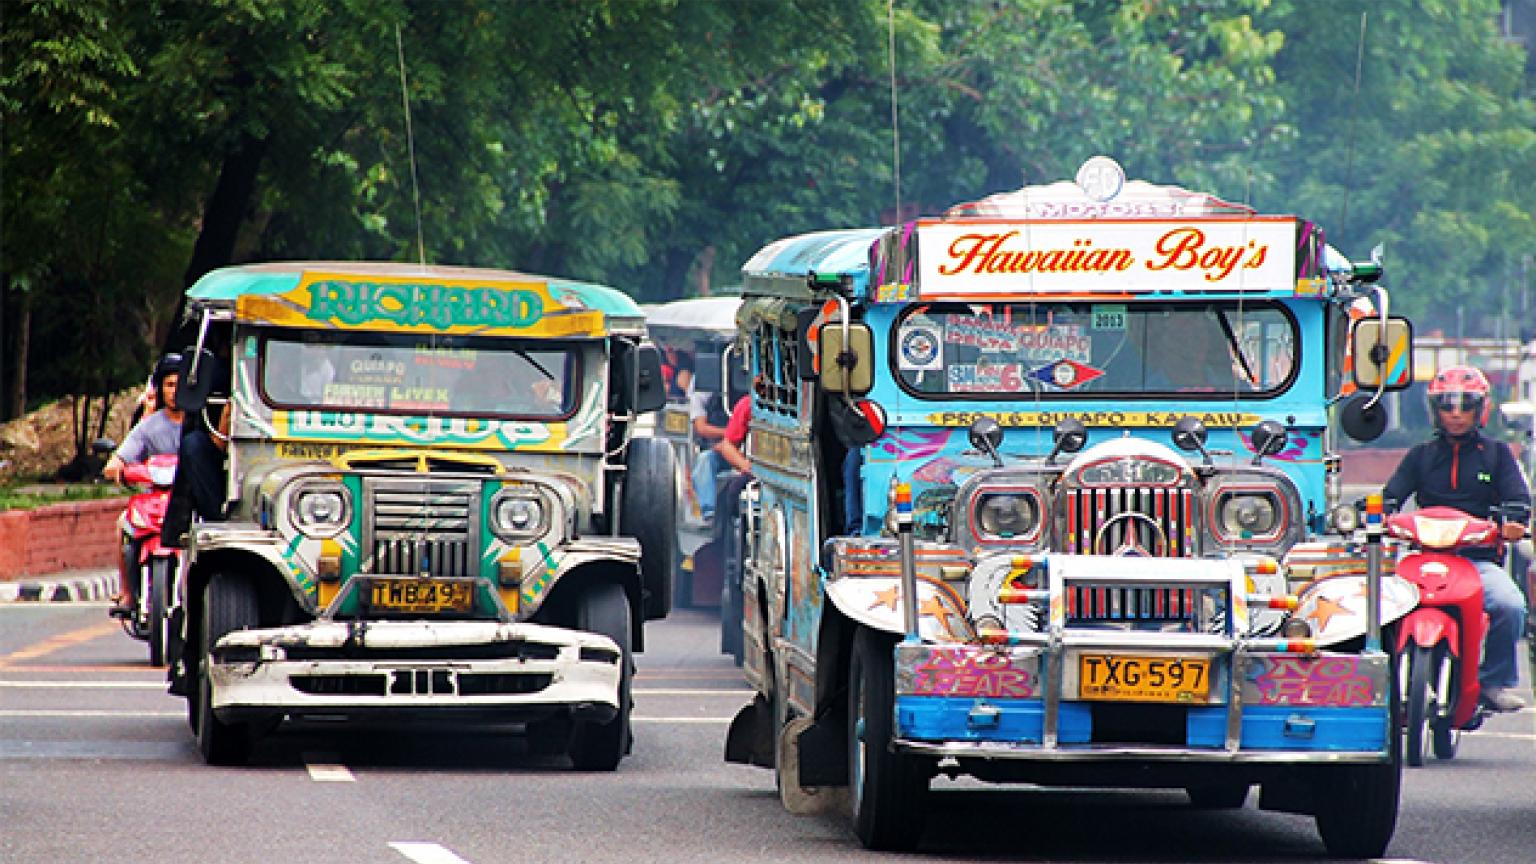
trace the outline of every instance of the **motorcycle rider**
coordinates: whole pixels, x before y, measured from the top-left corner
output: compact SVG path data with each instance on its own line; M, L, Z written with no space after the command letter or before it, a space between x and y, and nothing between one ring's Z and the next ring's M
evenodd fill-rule
M1503 512L1502 536L1511 543L1523 537L1531 506L1530 488L1521 467L1506 443L1488 438L1479 431L1490 415L1490 385L1481 371L1471 366L1452 366L1441 371L1428 385L1428 402L1437 429L1432 440L1416 445L1408 452L1385 487L1384 497L1400 506L1412 495L1420 507L1447 506L1486 520L1496 506ZM1479 676L1483 702L1495 711L1520 711L1526 704L1514 689L1518 683L1517 648L1526 612L1523 594L1496 561L1497 551L1490 548L1471 548L1461 553L1475 564L1484 586L1484 607L1490 619Z
M126 465L142 463L155 454L177 454L182 434L183 413L177 405L176 394L179 382L180 354L167 354L156 363L151 379L156 410L139 420L109 458L102 471L104 478L120 483ZM132 608L134 599L130 560L132 550L126 550L119 562L120 590L114 602L118 609Z

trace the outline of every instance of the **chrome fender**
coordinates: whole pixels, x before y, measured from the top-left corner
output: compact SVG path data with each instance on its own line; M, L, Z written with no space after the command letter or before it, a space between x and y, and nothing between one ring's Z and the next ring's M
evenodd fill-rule
M900 578L887 576L846 576L827 582L826 595L836 609L851 620L874 629L900 635L905 633L904 616ZM920 577L917 582L919 635L926 640L953 642L967 640L970 635L970 626L964 614L965 604L950 586L937 580Z
M1308 584L1301 591L1294 616L1307 622L1311 627L1313 640L1320 648L1336 644L1364 635L1367 628L1367 579L1364 575L1342 574L1326 577ZM1383 576L1381 583L1381 624L1385 626L1403 617L1419 603L1419 592L1414 584L1398 576Z

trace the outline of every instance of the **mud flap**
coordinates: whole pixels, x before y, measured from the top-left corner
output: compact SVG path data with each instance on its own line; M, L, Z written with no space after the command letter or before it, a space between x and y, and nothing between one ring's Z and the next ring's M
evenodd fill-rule
M807 764L808 752L802 749L808 738L807 732L812 728L812 719L805 717L796 717L788 722L782 731L779 750L778 785L781 802L787 811L795 815L815 815L830 812L846 804L847 787L822 786L806 782L802 767Z
M756 694L752 702L740 710L729 726L725 751L725 762L751 765L768 768L774 768L773 708L761 694Z
M800 756L799 779L803 785L813 787L840 787L848 785L848 772L847 739L843 725L847 721L840 711L838 716L821 720L806 728L799 735L796 746Z

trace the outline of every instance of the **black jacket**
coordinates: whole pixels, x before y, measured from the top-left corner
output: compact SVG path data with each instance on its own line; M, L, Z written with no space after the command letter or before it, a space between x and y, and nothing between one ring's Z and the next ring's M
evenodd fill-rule
M1455 439L1440 432L1431 440L1410 449L1385 487L1384 497L1401 508L1409 497L1415 497L1419 507L1448 506L1481 518L1488 518L1493 507L1502 507L1504 520L1524 522L1530 518L1531 496L1527 481L1513 453L1505 442L1491 440L1474 431ZM1493 560L1497 554L1493 549L1467 550L1467 557Z

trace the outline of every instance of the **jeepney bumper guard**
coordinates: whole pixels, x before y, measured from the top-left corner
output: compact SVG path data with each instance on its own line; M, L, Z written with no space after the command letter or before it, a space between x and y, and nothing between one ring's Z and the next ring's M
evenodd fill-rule
M605 723L619 712L622 655L616 643L607 636L530 623L515 623L494 592L486 592L498 607L495 620L375 620L332 617L357 579L350 581L320 619L305 624L233 631L217 640L208 665L214 714L226 722L248 716L389 713L481 713L512 721L532 720L563 711L576 719Z
M1042 632L990 631L969 642L904 641L896 646L896 749L916 755L993 760L1247 763L1382 762L1391 758L1391 659L1382 651L1347 652L1319 650L1309 639L1235 637L1246 621L1247 607L1270 599L1247 595L1241 570L1193 567L1178 579L1179 587L1225 587L1227 632L1163 632L1117 628L1108 624L1067 626L1065 593L1074 587L1164 589L1170 584L1121 575L1104 576L1082 566L1051 569L1048 588L1016 591L1010 602L1046 603L1049 624ZM1197 671L1206 678L1204 688L1192 691L1152 685ZM1103 687L1103 671L1111 666L1141 686Z

